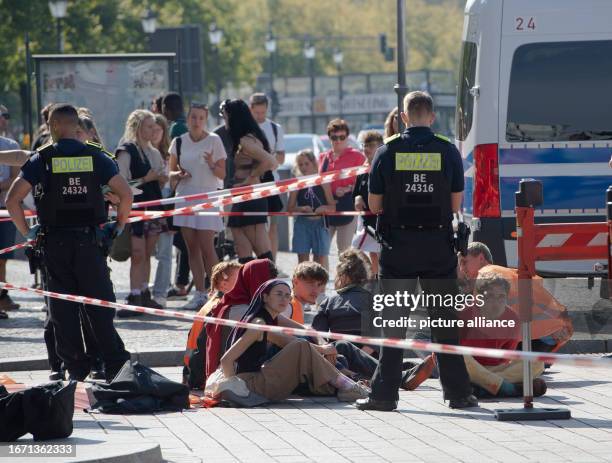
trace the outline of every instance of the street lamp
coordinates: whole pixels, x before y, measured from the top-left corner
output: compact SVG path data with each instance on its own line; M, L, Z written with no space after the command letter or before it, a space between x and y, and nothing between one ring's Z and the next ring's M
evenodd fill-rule
M155 33L157 25L156 20L156 16L154 12L149 8L147 8L141 17L141 22L144 33L147 35L148 47L151 51L151 47L152 35Z
M56 19L57 41L57 48L60 54L64 52L64 45L62 35L62 27L61 20L67 16L68 0L52 0L48 2L52 17Z
M277 46L277 42L270 25L267 37L266 36L265 47L266 50L269 54L269 64L270 86L270 95L272 99L271 113L273 120L275 116L276 104L276 99L274 85L274 54L276 50Z
M208 36L209 34L209 40L211 44L214 57L215 77L216 103L216 107L219 108L220 106L220 102L221 84L220 80L219 57L219 52L218 47L223 37L223 31L217 27L216 23L212 23L209 27ZM218 125L220 122L219 110L215 110Z
M343 118L343 76L342 72L343 54L340 49L336 49L333 55L333 59L337 67L338 78L339 110L339 114L340 118Z
M141 17L141 21L143 30L146 34L154 34L157 26L155 13L149 8L147 8L144 13Z
M314 44L310 42L306 42L304 48L304 57L308 60L309 64L310 84L310 93L311 115L311 132L316 134L316 125L314 107L315 84L314 63L316 52Z

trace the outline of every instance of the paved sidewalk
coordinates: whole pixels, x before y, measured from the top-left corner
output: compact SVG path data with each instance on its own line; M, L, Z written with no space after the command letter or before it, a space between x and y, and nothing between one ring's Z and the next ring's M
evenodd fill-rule
M521 400L483 401L480 408L463 411L451 410L443 404L438 380L429 380L414 392L401 392L399 411L394 413L362 412L331 397L311 398L293 398L284 402L253 409L234 409L220 408L187 410L181 413L128 416L76 413L74 439L81 439L76 455L86 455L88 442L104 441L111 445L159 443L164 459L180 462L310 462L472 462L476 461L499 462L604 462L612 460L612 369L580 368L564 366L551 368L546 376L549 386L548 395L535 401L537 406L569 407L573 419L564 421L498 422L493 418L494 408L521 407ZM47 372L9 372L15 380L31 383L44 382ZM159 368L160 373L177 381L181 371L177 368Z

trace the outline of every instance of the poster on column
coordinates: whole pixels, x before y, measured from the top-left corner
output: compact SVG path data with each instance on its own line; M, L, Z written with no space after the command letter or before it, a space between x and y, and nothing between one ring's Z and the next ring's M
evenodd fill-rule
M159 95L169 91L173 88L173 67L174 53L150 54L82 55L33 55L36 65L37 102L39 110L48 104L62 102L89 108L93 115L104 146L110 151L114 150L122 136L127 116L135 109L150 109L151 101Z

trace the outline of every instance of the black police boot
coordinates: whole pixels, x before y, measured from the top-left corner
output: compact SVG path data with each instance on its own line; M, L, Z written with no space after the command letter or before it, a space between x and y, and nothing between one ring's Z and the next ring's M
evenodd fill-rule
M129 294L126 300L126 304L136 306L142 306L142 295L138 294L138 295ZM122 310L117 310L117 317L121 318L125 318L138 316L142 316L144 314L141 312L136 312L128 310Z
M459 409L477 407L479 406L477 398L473 394L465 397L457 399L449 399L449 407L455 409Z
M397 408L398 402L393 400L389 401L385 400L377 400L370 397L364 399L358 399L356 402L356 408L363 411L371 410L382 411L392 411Z
M103 363L101 359L97 358L92 363L92 364L89 376L91 380L105 380L106 376L104 371L104 367Z

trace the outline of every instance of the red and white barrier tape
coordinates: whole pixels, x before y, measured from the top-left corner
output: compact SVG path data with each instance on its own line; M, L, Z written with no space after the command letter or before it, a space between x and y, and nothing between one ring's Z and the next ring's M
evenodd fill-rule
M303 180L301 179L296 182L289 185L284 185L267 188L257 188L252 192L230 197L221 198L211 202L176 209L167 211L153 212L149 215L129 218L129 222L131 223L185 214L213 208L221 207L257 199L265 198L276 195L330 182L354 177L367 172L369 168L368 166L359 166L361 167L350 168L319 175L311 179Z
M340 211L316 213L312 212L292 212L282 211L278 212L252 211L245 212L239 211L199 211L194 213L185 213L180 215L183 216L191 215L206 216L284 216L288 217L295 216L308 216L312 217L321 216L351 216L374 215L372 212L366 211ZM154 213L150 211L132 211L131 216L142 216L146 217Z
M178 196L166 198L158 200L154 200L135 203L132 206L133 209L172 204L178 204L196 200L218 199L221 197L226 197L250 193L260 188L266 188L284 186L290 185L299 181L309 180L318 178L321 174L315 174L306 176L262 183L254 185L247 185L209 192L206 192L183 196ZM331 173L338 172L333 170Z
M21 249L26 247L33 243L33 240L28 240L23 243L12 246L7 248L1 249L0 250L0 255L2 255L11 252L15 250Z
M202 322L283 334L293 336L323 337L328 339L341 340L363 344L448 354L496 358L508 360L521 360L538 361L548 363L562 363L580 366L603 367L612 367L612 359L597 357L584 357L580 355L514 351L499 349L472 347L433 343L406 339L384 338L374 338L362 336L318 331L311 329L301 329L241 322L205 316L192 315L176 311L155 309L130 305L81 296L69 295L37 289L17 286L8 283L0 282L0 288L11 290L33 293L54 298L85 304L126 310L159 316L163 316Z

